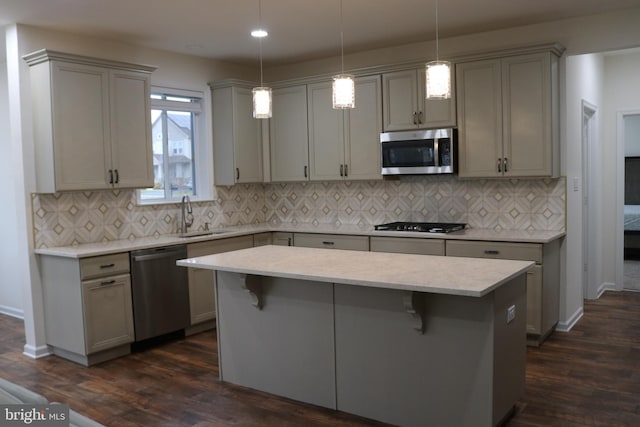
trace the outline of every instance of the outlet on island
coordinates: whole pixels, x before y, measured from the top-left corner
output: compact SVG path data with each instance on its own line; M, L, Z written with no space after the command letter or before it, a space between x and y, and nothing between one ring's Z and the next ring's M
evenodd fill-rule
M515 319L516 315L516 307L515 305L511 305L507 310L507 323L510 323Z

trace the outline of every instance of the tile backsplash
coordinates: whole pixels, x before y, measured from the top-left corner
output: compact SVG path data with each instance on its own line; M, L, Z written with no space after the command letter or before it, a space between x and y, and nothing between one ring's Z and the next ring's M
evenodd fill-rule
M266 223L273 225L286 223L335 224L375 224L394 221L431 221L468 223L471 227L501 230L565 230L566 179L494 180L462 180L449 176L415 176L397 180L371 181L319 182L239 185L231 187L215 187L214 201L192 203L194 212L193 230L203 229L207 222L211 228L226 226ZM35 248L62 246L168 234L177 232L180 211L180 204L150 205L136 205L135 190L117 190L113 191L70 192L32 195Z

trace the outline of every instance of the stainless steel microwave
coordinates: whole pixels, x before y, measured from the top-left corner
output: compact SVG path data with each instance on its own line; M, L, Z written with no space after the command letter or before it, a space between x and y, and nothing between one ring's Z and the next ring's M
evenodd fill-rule
M451 174L457 172L457 128L393 132L380 133L382 164L382 175L440 174Z

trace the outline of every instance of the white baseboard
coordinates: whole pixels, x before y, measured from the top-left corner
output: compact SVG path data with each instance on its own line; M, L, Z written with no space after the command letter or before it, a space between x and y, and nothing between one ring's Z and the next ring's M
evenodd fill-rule
M559 321L555 329L556 331L565 332L569 332L581 318L584 313L582 305L574 314L570 316L568 320L564 321Z
M8 315L9 316L23 320L24 318L24 311L16 308L2 305L0 305L0 314Z
M609 290L613 291L617 291L616 285L614 283L608 282L604 282L606 283L601 284L597 291L597 295L596 299L600 298L600 297L604 292Z
M48 356L52 354L49 350L47 345L35 347L27 344L25 344L23 353L24 355L33 359L37 359Z

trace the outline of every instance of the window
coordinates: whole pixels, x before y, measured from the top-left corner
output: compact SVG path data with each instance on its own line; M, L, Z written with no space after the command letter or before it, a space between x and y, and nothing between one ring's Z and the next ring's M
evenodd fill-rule
M197 200L208 197L209 190L208 179L210 166L206 160L208 156L204 136L205 132L202 93L159 88L152 88L151 101L151 115L154 181L154 188L138 190L138 201L143 204L170 202L178 201L185 195Z

